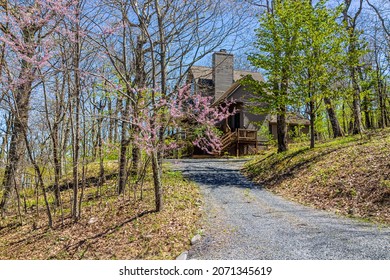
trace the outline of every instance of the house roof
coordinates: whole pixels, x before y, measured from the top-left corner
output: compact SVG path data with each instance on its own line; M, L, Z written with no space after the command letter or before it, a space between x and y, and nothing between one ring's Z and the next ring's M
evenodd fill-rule
M193 66L189 69L192 74L195 80L198 81L199 79L203 79L212 80L212 67L200 66ZM263 77L262 77L261 73L242 70L234 70L233 77L234 82L235 82L248 75L252 76L254 80L260 81L264 81Z
M234 71L235 81L226 92L222 95L216 100L214 102L212 105L213 106L220 104L222 101L230 97L237 89L241 87L240 79L241 79L246 76L251 75L253 79L257 80L258 81L264 81L264 80L261 74L255 72L245 71L237 70L239 71Z
M310 125L310 121L306 119L302 116L298 114L292 113L288 114L287 115L286 121L288 124L303 125ZM272 124L276 124L277 122L277 116L275 115L268 115L266 120L270 123Z
M234 70L233 77L233 83L227 91L215 101L212 105L213 106L217 105L227 98L237 90L241 85L239 82L239 80L246 76L251 75L254 80L260 81L264 81L263 77L261 73L242 70ZM197 83L202 85L213 86L212 75L212 67L200 66L192 66L189 71L192 73L193 77Z
M261 73L257 72L248 71L240 70L234 70L234 81L236 82L242 78L249 75L252 76L253 79L257 81L262 82L264 81L264 79Z
M189 69L192 74L195 80L198 81L198 79L207 79L212 80L212 69L211 67L199 66L193 66Z
M214 102L211 106L215 106L220 104L221 102L225 100L238 89L241 85L239 81L233 83L229 89L222 95L216 100Z

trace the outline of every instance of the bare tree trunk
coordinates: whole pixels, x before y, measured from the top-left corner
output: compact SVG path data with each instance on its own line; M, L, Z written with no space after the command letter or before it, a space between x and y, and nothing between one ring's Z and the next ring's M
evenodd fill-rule
M164 20L165 16L164 11L168 8L161 9L160 5L158 0L155 0L155 5L157 16L158 29L159 37L159 43L160 47L159 54L160 74L160 78L161 92L163 97L165 98L167 94L167 48L166 50L167 45L165 33L165 25ZM163 151L158 151L158 162L160 177L162 177L162 167ZM163 142L165 132L163 127L161 127L159 133L159 138L160 142ZM165 120L164 114L161 120L164 124Z
M48 102L47 98L46 87L45 82L42 83L43 87L44 100L45 104L45 112L47 124L49 128L49 131L52 142L52 147L54 167L54 185L55 203L57 207L61 207L61 218L62 216L62 209L60 188L59 186L61 175L61 160L59 148L59 124L62 118L63 112L63 96L64 82L63 84L61 92L59 92L58 87L58 81L56 78L55 110L54 108L55 113L53 123L52 125L49 114Z
M2 77L3 69L3 68L6 64L5 58L6 52L6 44L7 43L3 42L0 48L1 52L0 50L0 78ZM4 1L6 2L1 4L3 4L3 10L4 8L3 14L5 11L5 15L8 16L9 12L8 7L8 1ZM10 28L9 27L9 23L7 21L5 28L6 29Z
M371 129L372 127L371 119L370 114L371 108L369 108L369 100L367 96L364 96L363 101L363 109L364 113L365 125L367 129Z
M108 98L108 111L109 115L108 126L108 143L113 143L113 135L114 123L114 119L112 109L112 102L111 98Z
M72 117L71 115L67 116L67 114L65 114L63 123L62 123L60 131L61 131L60 145L61 147L60 151L62 151L60 156L61 158L61 174L65 174L67 160L66 155L68 151L68 147L71 136L71 129ZM68 96L70 100L69 99L67 106L63 109L67 112L71 113L72 102L71 93L69 89ZM70 81L67 81L67 84L70 85Z
M119 173L118 190L118 194L123 194L126 185L127 179L127 149L129 145L130 141L128 135L128 123L127 123L129 116L130 105L130 101L128 97L126 97L126 102L125 106L122 111L121 135L120 157L119 160Z
M55 179L55 184L54 182L55 188L54 187L55 196L55 202L57 206L61 206L61 197L59 185L61 176L61 164L59 155L58 150L58 133L57 126L53 128L53 137L52 141L53 145L53 155L54 167L55 175L54 173Z
M3 68L5 64L5 55L6 45L4 41L0 48L0 77L1 77L3 70Z
M119 131L119 120L118 120L120 116L122 109L121 111L122 106L122 102L121 98L117 98L116 101L115 117L114 122L113 143L117 143L118 139Z
M24 134L24 139L28 154L28 155L36 173L38 175L38 179L40 187L41 187L44 198L46 210L46 212L48 219L48 224L49 228L53 228L53 224L51 212L47 196L45 187L41 170L38 165L32 153L27 137L27 132L25 129ZM37 203L37 208L38 206L38 201Z
M30 79L23 83L16 89L15 96L15 103L16 107L14 113L13 121L11 125L11 138L8 156L8 163L5 168L3 180L3 194L0 206L1 215L4 216L6 209L7 203L9 199L14 181L17 172L20 159L24 152L24 135L28 124L28 120L30 97L32 87L32 83L31 79L33 74L31 73L32 69L32 65L26 61L22 61L22 68L19 76L19 80Z
M385 103L383 89L381 80L378 80L377 85L377 90L379 110L379 127L381 128L385 128L386 124L386 112L385 114L386 109L386 105Z
M73 189L72 210L72 217L74 221L77 221L79 215L78 202L78 195L79 175L78 171L79 159L79 122L79 98L76 94L74 102L75 109L74 118L74 124L72 121L72 140L73 160L72 164L73 180ZM72 114L74 112L71 112L71 116Z
M355 134L360 134L364 132L363 121L362 123L361 104L361 96L360 98L361 89L358 80L357 76L358 72L356 66L351 66L350 69L350 77L352 82L353 92L353 118L354 120L352 133ZM351 57L353 57L356 49L356 44L355 40L357 40L352 36L356 36L352 33L350 41L349 52L351 53ZM352 32L354 31L349 31Z
M135 76L134 83L136 87L140 88L144 88L146 85L145 59L145 51L144 47L147 41L146 40L145 35L143 30L141 30L141 35L137 36L137 42L135 52ZM132 153L132 157L131 174L138 177L140 170L140 158L141 156L139 147L134 143L134 136L133 138ZM138 112L138 104L139 96L133 96L133 100L132 105L134 113L132 117L137 118ZM134 135L139 133L137 126L133 126L132 133Z
M162 189L161 174L160 172L161 166L159 166L158 153L157 151L153 151L152 154L152 168L154 185L155 199L155 210L158 212L162 210L163 208L163 198Z
M288 147L287 142L287 130L286 115L286 111L285 106L280 106L279 111L281 112L277 114L277 132L278 148L278 152L282 152L287 151Z
M331 98L325 97L324 96L324 101L328 116L330 122L332 127L333 134L333 138L341 137L344 136L343 130L342 129L338 120L330 99Z
M342 107L342 116L343 126L343 130L344 132L349 131L347 126L347 122L345 110L345 100L343 100Z
M367 129L368 129L372 128L372 124L370 114L371 107L369 98L366 93L363 98L362 107L362 108L364 115L364 122ZM363 71L362 66L358 66L360 67L357 67L358 76L361 81L364 81L365 79ZM369 92L371 88L371 85L365 85L360 87L359 86L360 92Z
M12 119L12 115L10 112L7 117L7 115L4 115L4 118L6 125L5 132L3 136L1 145L0 150L0 159L1 161L4 157L5 159L6 150L8 147L9 136L10 134L12 123L13 123Z
M133 141L132 150L132 159L131 170L130 172L132 176L134 176L138 177L140 169L140 161L141 155L139 147L134 143L134 139ZM138 133L137 129L135 128L134 128L132 133Z
M81 93L80 74L80 61L81 49L80 26L80 15L81 1L78 1L76 8L77 9L76 14L75 46L73 62L74 78L74 91L73 95L74 117L74 123L72 124L73 156L72 171L73 169L73 190L72 211L72 215L73 221L77 221L79 217L78 196L79 174L78 170L79 162L80 135L80 97Z
M286 106L282 100L277 114L277 130L278 148L278 152L283 152L288 150L287 137L287 121L286 123L287 113ZM282 97L287 96L288 86L288 80L286 72L287 72L286 69L282 69L282 74L280 86L280 93ZM278 92L279 88L279 86L275 81L274 86L274 92Z
M20 224L21 226L23 222L22 217L21 211L20 198L19 189L18 185L16 181L16 178L14 178L15 191L16 193L17 199L17 203L18 215Z
M351 6L352 0L344 0L345 5L343 12L343 20L345 24L347 31L349 35L349 42L348 50L350 65L350 78L352 83L353 91L353 116L354 120L352 134L360 134L364 132L361 114L360 94L361 92L357 77L357 66L359 59L356 52L357 48L357 36L356 28L357 20L362 10L363 0L359 0L359 5L354 15L352 16L348 14L349 9Z
M388 110L386 109L389 108L390 108L390 98L388 98L386 92L387 94L387 83L385 80L382 93L383 97L383 102L384 106L383 107L385 123L385 126L390 126L390 114ZM388 107L386 107L386 100L389 104Z
M97 143L98 147L99 167L99 177L97 187L97 196L101 196L101 190L104 183L104 176L105 172L104 169L102 145L102 132L103 114L105 103L103 104L101 100L98 110L98 114L99 114L97 122L98 122L97 133L97 138L98 136Z
M316 134L315 127L315 120L316 116L315 103L313 99L313 95L314 89L312 85L311 78L312 75L310 70L308 70L308 84L309 106L310 126L310 147L312 150L315 146L315 132Z
M360 92L360 88L357 81L354 67L352 67L351 72L351 76L353 87L353 92L354 90L353 97L353 113L354 119L353 130L353 134L360 134L364 132L364 131L361 114L361 109Z
M87 143L87 139L86 122L85 116L84 114L83 121L83 146L82 165L82 176L81 191L78 203L78 210L79 208L78 215L78 219L82 218L81 217L82 211L82 203L84 195L84 191L86 186L86 171L87 173L86 166L87 165L86 158L87 151L86 147ZM83 105L83 111L85 111L85 107Z
M309 105L310 124L310 147L311 149L315 147L315 111L314 105L315 107L314 101L310 100Z
M97 156L98 142L98 137L97 133L96 128L95 129L96 124L94 119L92 119L91 124L91 134L92 154L92 161L95 161Z

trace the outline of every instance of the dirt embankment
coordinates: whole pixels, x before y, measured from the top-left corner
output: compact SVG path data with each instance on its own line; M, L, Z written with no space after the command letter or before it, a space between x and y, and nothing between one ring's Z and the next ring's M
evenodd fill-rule
M390 129L373 132L369 136L344 138L320 144L314 149L301 146L292 147L288 152L277 154L273 151L269 151L262 155L257 157L246 165L245 172L250 178L276 193L304 204L350 216L390 224Z

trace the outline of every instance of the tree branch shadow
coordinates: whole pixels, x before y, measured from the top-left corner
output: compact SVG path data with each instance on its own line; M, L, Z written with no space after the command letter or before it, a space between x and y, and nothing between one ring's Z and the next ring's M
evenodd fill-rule
M154 213L156 213L156 210L146 210L128 219L127 219L116 225L108 228L105 230L90 237L87 237L83 239L76 242L77 243L67 245L64 249L67 252L74 252L70 254L73 257L76 252L85 244L87 244L87 245L86 249L84 249L80 258L78 259L81 259L90 246L98 241L99 238L106 236L119 229L125 225L132 222L137 219L149 214Z

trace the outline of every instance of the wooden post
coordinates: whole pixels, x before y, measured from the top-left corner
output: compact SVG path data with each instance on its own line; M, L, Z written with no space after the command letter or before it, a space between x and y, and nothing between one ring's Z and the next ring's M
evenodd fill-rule
M255 152L257 155L258 151L258 139L257 136L258 138L257 132L256 130L255 135Z
M239 136L239 131L240 130L236 129L236 135L237 139L236 142L237 140L236 145L236 157L239 157L239 140L240 134Z

